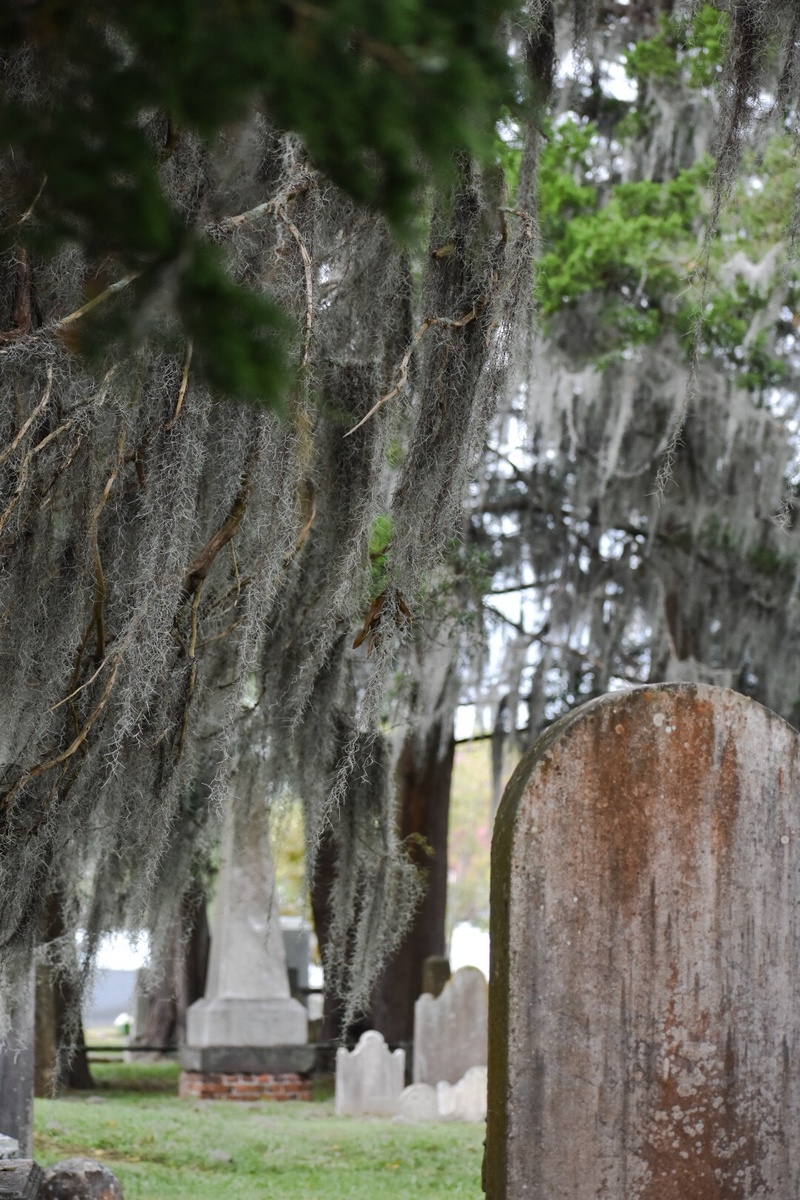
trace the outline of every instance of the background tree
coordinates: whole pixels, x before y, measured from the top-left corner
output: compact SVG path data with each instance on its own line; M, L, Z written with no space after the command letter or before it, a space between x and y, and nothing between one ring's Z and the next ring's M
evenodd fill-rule
M386 685L450 536L508 356L517 302L529 294L530 230L501 220L502 181L492 164L473 156L491 142L498 102L517 102L497 13L480 4L325 6L265 3L227 12L200 1L169 12L145 1L131 5L25 6L3 17L2 77L4 280L2 458L3 655L1 922L4 972L12 979L41 935L48 895L67 897L64 911L87 928L88 955L105 929L152 920L167 945L180 904L206 860L230 772L249 754L267 758L275 797L288 787L304 798L311 851L337 811L334 927L340 979L354 1004L365 999L376 966L398 938L420 893L419 878L395 829L391 756L379 730ZM378 593L368 554L375 521L389 515L392 546ZM350 643L368 612L368 644L354 657ZM251 400L251 405L219 403L223 392Z
M741 346L748 370L772 372L766 307L755 326L732 307L718 250L727 232L719 217L763 90L775 96L772 116L792 122L798 86L795 7L777 3L767 24L759 0L732 5L727 32L705 7L687 23L647 5L632 13L574 4L591 81L565 103L576 116L547 133L540 211L546 245L540 285L550 358L537 385L514 350L516 327L528 328L536 130L524 134L516 195L509 205L498 170L472 153L489 144L502 100L517 108L503 37L529 67L540 104L574 34L556 28L553 5L539 1L506 33L485 5L309 5L275 0L230 13L199 1L169 13L143 0L125 7L28 5L4 19L2 176L6 257L0 553L4 554L2 768L2 930L5 971L28 959L50 893L76 898L92 946L103 929L156 912L163 932L212 841L214 804L243 755L265 755L275 790L303 796L312 858L325 834L335 847L328 903L329 974L356 1006L368 1003L375 971L398 944L421 889L396 825L393 754L386 730L414 709L414 661L425 671L424 616L449 575L442 565L498 398L523 386L534 436L529 462L487 472L485 515L475 520L475 544L505 570L508 528L525 531L527 579L550 626L520 632L536 646L521 662L532 730L571 698L658 670L671 636L682 672L704 656L715 670L719 628L695 634L699 604L663 589L683 568L673 529L688 527L691 570L706 564L712 499L723 522L711 559L776 551L769 515L782 492L786 426L769 407L734 392ZM630 40L638 46L640 140L626 142L601 78ZM666 451L676 485L689 478L693 505L639 506ZM742 469L746 446L758 446L762 492L721 505L713 490ZM445 722L439 711L417 714L409 802L426 767L425 731ZM693 260L699 265L697 315L667 300ZM647 553L649 584L622 597L615 571L638 583L643 548L670 545L671 558ZM281 382L286 414L217 402L221 392L274 403ZM380 519L391 535L377 577L369 552ZM716 167L695 164L714 127L718 134ZM707 387L719 402L684 413L684 399ZM750 561L752 611L761 611L762 576ZM408 688L391 694L405 644ZM638 391L631 364L639 353L649 375ZM407 234L403 247L368 202ZM693 89L693 63L712 74ZM701 119L686 118L684 87Z
M506 668L498 689L529 741L564 709L616 686L665 679L721 683L745 691L796 724L800 680L797 674L797 413L796 272L788 239L794 201L796 100L777 47L762 25L750 28L744 10L701 5L688 13L637 6L622 23L601 18L583 79L565 79L540 167L541 256L537 272L542 317L534 373L506 419L530 430L525 453L512 449L508 431L487 461L481 510L473 516L472 539L491 559L499 594L521 588L519 616L487 597L488 619L505 628ZM759 39L762 74L755 99L752 38ZM749 97L750 129L729 124L743 117L742 87ZM728 155L742 154L741 178L732 182ZM619 81L624 66L632 91L621 99Z

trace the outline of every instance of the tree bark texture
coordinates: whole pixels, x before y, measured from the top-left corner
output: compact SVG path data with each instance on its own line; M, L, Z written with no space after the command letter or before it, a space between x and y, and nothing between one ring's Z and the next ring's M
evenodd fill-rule
M187 898L183 900L163 972L148 996L147 1018L141 1034L137 1030L137 1041L146 1046L164 1046L185 1042L186 1009L204 994L210 943L205 897Z
M413 1041L414 1004L421 992L423 961L431 955L444 956L446 952L445 921L447 882L447 851L449 803L455 744L452 733L442 746L443 725L437 721L429 727L421 747L411 733L405 740L397 766L400 837L406 840L410 857L426 875L425 894L406 937L382 974L375 991L371 1014L372 1022L390 1044Z

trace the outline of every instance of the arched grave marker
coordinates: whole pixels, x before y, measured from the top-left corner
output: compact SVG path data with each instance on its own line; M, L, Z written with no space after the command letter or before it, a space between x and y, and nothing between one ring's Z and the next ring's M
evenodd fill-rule
M775 715L737 693L706 686L658 685L591 701L550 728L524 759L506 790L495 828L492 857L488 1126L484 1184L489 1200L796 1200L800 1192L800 736Z

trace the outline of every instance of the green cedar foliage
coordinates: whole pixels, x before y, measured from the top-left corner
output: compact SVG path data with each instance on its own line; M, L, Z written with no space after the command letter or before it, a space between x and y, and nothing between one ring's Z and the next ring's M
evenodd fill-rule
M691 88L710 87L722 71L729 35L730 15L709 4L704 2L691 17L685 13L676 15L661 14L658 31L652 38L639 41L625 55L626 70L631 77L643 81L654 78L677 83L683 82Z
M621 149L610 145L594 123L570 114L551 129L539 163L539 209L543 249L537 268L538 301L545 322L574 308L588 295L603 296L604 352L617 352L640 343L650 343L672 328L689 356L693 350L698 306L702 303L701 352L714 355L745 389L757 391L777 385L787 376L787 364L770 351L768 331L751 332L755 318L766 308L767 292L738 278L732 285L724 266L741 249L752 263L758 262L783 238L791 220L796 171L793 141L783 132L770 138L761 152L745 154L742 173L710 246L706 282L698 274L710 197L712 162L708 157L663 182L644 179L620 182L597 170ZM512 184L520 151L504 144L501 160ZM585 352L592 357L598 348L587 343Z
M708 182L712 165L706 159L677 174L675 178L662 183L649 180L630 181L608 186L591 183L592 147L599 141L595 125L569 118L555 129L541 156L539 181L543 249L538 272L539 299L543 315L549 318L587 293L601 291L608 295L607 315L609 325L625 344L654 340L674 312L678 293L684 288L688 260L697 252L703 205L703 185Z
M218 0L83 0L34 0L0 12L0 135L6 148L1 220L4 244L49 253L68 240L80 245L91 263L137 279L122 302L92 314L95 342L107 346L113 337L142 329L141 315L153 297L173 296L178 336L193 338L196 359L217 391L273 405L287 379L285 318L271 299L232 283L222 260L192 225L199 215L179 213L162 184L159 167L183 132L211 142L259 105L279 128L299 134L316 167L357 201L381 211L398 233L410 229L423 181L446 176L455 152L489 156L497 113L518 94L499 28L512 5L474 0ZM163 139L154 146L153 113L160 116Z

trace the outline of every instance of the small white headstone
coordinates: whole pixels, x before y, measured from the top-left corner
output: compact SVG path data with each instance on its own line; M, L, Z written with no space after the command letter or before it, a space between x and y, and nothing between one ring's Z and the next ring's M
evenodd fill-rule
M436 1090L430 1085L417 1083L404 1088L399 1100L399 1116L413 1122L430 1122L439 1120Z
M392 1116L398 1113L400 1096L403 1090L405 1069L405 1051L401 1049L390 1052L381 1034L373 1029L363 1034L357 1047L350 1053L343 1047L337 1051L336 1064L335 1108L336 1115L361 1115L366 1114Z
M414 1030L413 1082L435 1084L441 1081L456 1084L472 1066L485 1066L487 1061L488 1023L487 984L482 972L472 965L456 970L437 999L429 994L422 994L415 1003Z
M470 1122L479 1122L485 1120L487 1111L487 1069L484 1065L471 1068L459 1082L453 1085L443 1081L439 1082L436 1087L437 1108L441 1120L458 1120Z

